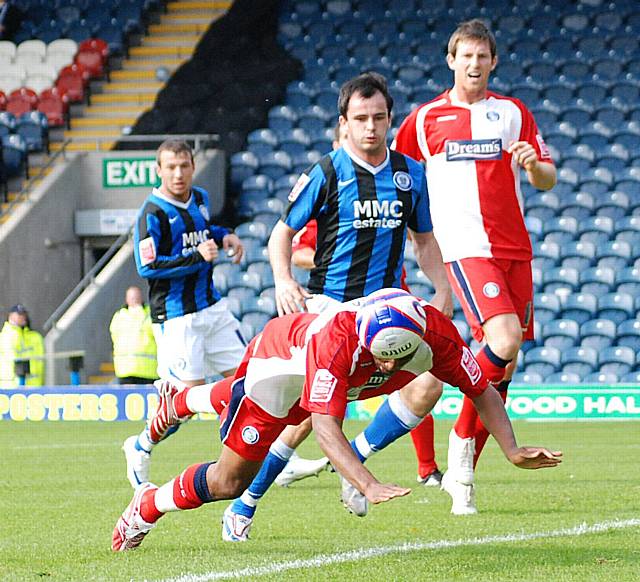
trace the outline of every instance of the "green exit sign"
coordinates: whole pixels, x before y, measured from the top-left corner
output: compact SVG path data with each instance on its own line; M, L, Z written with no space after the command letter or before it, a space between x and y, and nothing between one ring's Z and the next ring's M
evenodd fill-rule
M103 159L103 188L154 187L160 185L160 180L156 172L156 162L154 157L147 157L143 158L111 158Z

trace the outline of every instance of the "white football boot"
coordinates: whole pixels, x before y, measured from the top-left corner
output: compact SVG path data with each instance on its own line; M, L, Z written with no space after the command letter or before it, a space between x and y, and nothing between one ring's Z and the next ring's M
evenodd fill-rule
M475 498L473 461L475 452L475 438L460 438L452 428L449 436L448 467L442 479L441 489L447 492L452 497L452 504L451 513L455 515L472 515L477 513Z
M367 516L369 503L365 496L361 493L346 479L340 475L339 475L341 482L341 500L346 509L350 512L359 517Z
M440 487L442 482L443 474L437 469L428 475L424 477L417 476L417 482L427 487Z
M295 482L313 476L318 476L320 472L328 468L329 462L327 457L323 457L319 459L305 459L300 457L294 453L285 467L275 479L275 483L280 486L286 487Z
M157 487L149 483L145 483L135 491L133 498L123 513L118 520L113 531L111 549L114 551L125 551L136 549L142 542L149 531L155 527L156 523L148 523L143 520L140 514L140 504L144 493L152 489L157 489Z
M244 542L249 540L249 533L252 526L253 518L250 518L232 511L232 505L229 505L224 512L222 520L222 537L223 541L234 542Z
M134 489L138 488L140 485L149 481L150 465L150 455L147 451L139 450L136 446L138 436L134 435L126 439L123 444L122 449L125 455L127 466L127 477L131 485Z

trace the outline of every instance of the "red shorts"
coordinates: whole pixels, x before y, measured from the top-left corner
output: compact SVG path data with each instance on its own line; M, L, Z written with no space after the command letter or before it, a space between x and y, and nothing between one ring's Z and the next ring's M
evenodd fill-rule
M269 414L244 394L244 378L240 378L233 382L230 403L224 410L220 418L220 434L222 443L245 459L252 461L262 461L267 455L271 445L288 424L296 425L309 416L309 412L305 411L296 405L292 408L288 416L284 418L278 418Z
M449 281L462 307L475 339L480 342L484 336L482 326L489 319L499 314L515 313L521 322L523 333L523 340L533 340L533 285L530 261L523 261L489 258L466 258L446 264Z

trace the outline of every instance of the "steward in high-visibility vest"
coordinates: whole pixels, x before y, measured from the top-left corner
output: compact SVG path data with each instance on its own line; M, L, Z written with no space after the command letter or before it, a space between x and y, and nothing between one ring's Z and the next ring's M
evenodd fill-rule
M110 332L114 348L113 355L115 374L121 384L137 383L149 383L158 377L157 372L156 344L153 334L149 306L142 303L142 291L137 287L131 287L127 290L126 299L127 303L114 314L110 326Z
M29 372L24 379L24 385L29 386L42 386L44 382L44 376L45 366L44 359L33 359L33 357L44 357L44 341L42 335L29 327L28 312L23 305L18 304L10 309L9 316L0 333L0 387L15 387L22 384L16 375L15 360L29 360Z

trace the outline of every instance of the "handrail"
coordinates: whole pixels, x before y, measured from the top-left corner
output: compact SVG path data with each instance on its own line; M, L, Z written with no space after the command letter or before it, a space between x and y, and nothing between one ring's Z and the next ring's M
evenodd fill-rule
M15 200L10 201L4 211L0 208L0 217L4 216L9 214L17 204L29 198L29 194L33 186L34 181L35 181L46 175L45 171L56 161L58 157L64 154L67 146L72 142L69 138L60 145L62 145L61 149L54 153L53 156L49 157L46 164L42 166L36 175L31 177L26 180L26 183L14 199Z
M45 336L57 323L60 318L88 286L93 283L97 274L131 237L133 229L133 224L126 232L120 235L104 254L67 296L46 321L43 326Z

